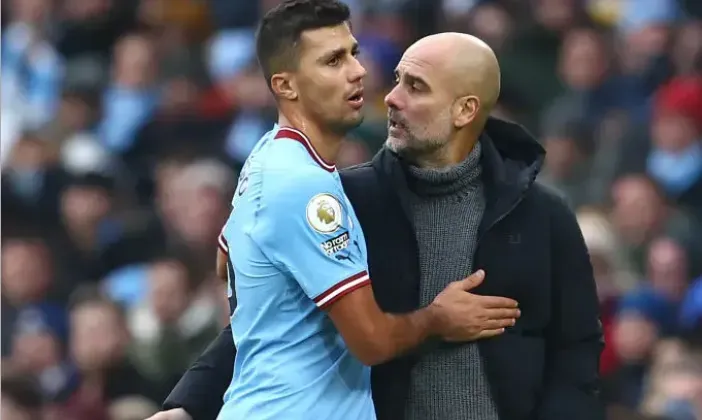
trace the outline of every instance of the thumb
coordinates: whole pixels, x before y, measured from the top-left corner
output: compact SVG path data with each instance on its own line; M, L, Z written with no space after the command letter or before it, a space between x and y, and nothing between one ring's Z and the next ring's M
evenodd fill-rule
M460 282L463 290L468 291L473 289L481 284L485 278L485 274L484 270L480 269Z

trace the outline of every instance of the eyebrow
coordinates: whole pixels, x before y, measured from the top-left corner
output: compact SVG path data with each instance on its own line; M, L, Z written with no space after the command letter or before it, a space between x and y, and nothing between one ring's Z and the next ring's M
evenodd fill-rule
M409 83L417 82L425 86L425 87L429 87L429 85L422 77L406 72L404 72L404 76L405 80ZM397 69L394 72L395 77L398 78L400 77L400 73Z
M320 61L326 61L331 59L335 57L339 57L345 54L348 48L340 47L326 53L321 57L320 56ZM358 42L354 42L351 48L351 53L357 53L359 50L359 46Z

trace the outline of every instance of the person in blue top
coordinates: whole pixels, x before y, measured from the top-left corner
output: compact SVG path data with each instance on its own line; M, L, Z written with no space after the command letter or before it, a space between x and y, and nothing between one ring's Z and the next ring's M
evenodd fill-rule
M471 299L466 292L483 280L482 270L463 280L454 279L430 305L408 314L382 313L374 298L367 263L366 246L363 231L343 190L334 162L345 134L362 122L364 69L357 59L358 45L349 28L349 7L336 0L286 0L263 17L257 35L257 55L269 86L278 103L279 123L257 143L243 167L232 203L232 211L219 240L227 260L230 298L235 296L237 304L231 318L232 332L237 351L232 382L226 392L219 420L302 420L315 419L372 420L376 418L371 396L369 367L405 353L431 337L452 341L466 341L499 334L514 321L511 317L494 321L493 329L478 332L472 326ZM498 305L517 306L511 299L495 297Z

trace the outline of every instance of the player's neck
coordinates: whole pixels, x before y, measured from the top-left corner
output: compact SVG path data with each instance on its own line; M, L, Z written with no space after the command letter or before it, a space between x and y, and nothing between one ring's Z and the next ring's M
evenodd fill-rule
M278 122L279 127L290 127L298 130L305 134L316 151L326 162L335 163L343 140L345 136L330 130L323 130L319 125L301 117L295 118L288 118L280 113Z

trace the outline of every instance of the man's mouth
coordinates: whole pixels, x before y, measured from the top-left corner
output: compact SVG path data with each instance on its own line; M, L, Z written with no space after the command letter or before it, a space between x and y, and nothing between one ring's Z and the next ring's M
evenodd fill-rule
M353 106L359 108L362 106L364 98L363 97L363 90L361 89L356 91L353 94L347 98L347 101Z
M403 126L398 120L393 117L388 117L388 122L389 128L394 128L399 129L403 127Z

